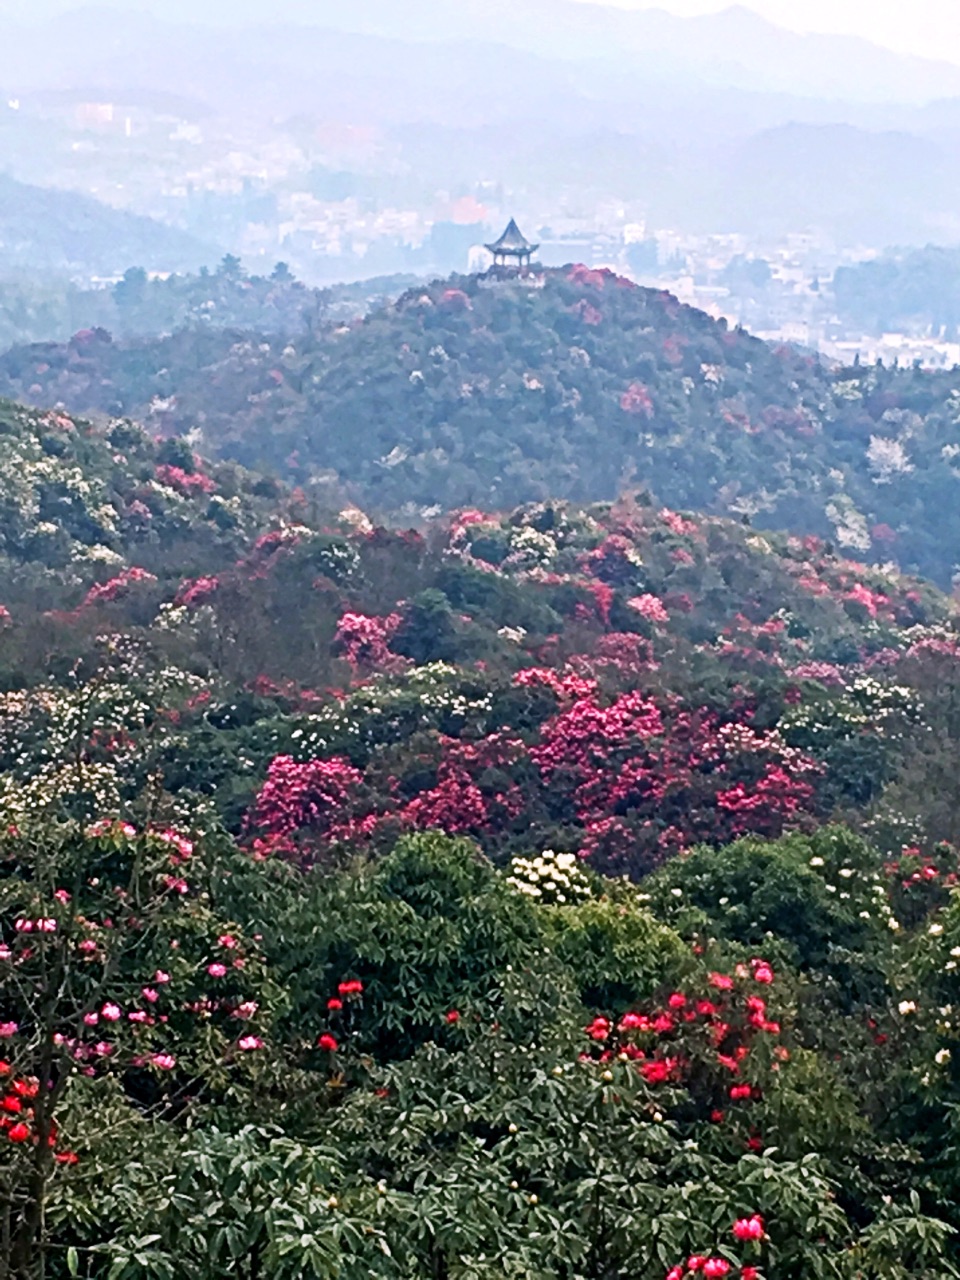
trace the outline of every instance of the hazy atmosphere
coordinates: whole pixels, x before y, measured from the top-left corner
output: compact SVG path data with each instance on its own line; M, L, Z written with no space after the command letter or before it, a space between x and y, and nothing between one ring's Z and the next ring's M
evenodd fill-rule
M933 296L916 312L906 279L884 307L870 295L872 274L848 270L886 255L900 275L931 274L940 293L952 275L908 254L960 241L960 17L946 4L920 0L904 23L901 5L875 4L717 6L675 3L673 9L549 0L384 3L178 4L131 3L75 9L61 3L3 6L0 78L0 266L9 275L30 267L82 286L117 279L131 264L162 272L212 265L229 252L253 272L269 272L279 259L309 285L467 269L482 260L482 245L512 216L534 234L546 265L580 258L616 268L756 331L843 355L874 357L890 349L889 334L903 334L903 355L939 365L960 354L931 340L953 338L953 305ZM28 335L57 337L56 325L40 323Z
M960 1280L960 5L954 0L608 0L0 0L0 1280Z

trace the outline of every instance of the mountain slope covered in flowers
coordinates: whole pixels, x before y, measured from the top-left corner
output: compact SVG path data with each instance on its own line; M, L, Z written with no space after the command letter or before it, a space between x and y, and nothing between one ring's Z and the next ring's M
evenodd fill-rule
M15 348L0 359L0 393L38 404L145 419L166 434L191 434L205 452L347 491L365 507L412 518L425 510L475 504L492 509L548 499L609 500L629 486L642 485L667 504L750 518L755 524L831 538L845 552L927 575L947 585L960 562L956 460L960 442L960 401L954 373L872 367L839 369L788 347L772 347L655 291L604 272L577 267L545 272L534 285L461 276L414 289L362 320L285 334L181 331L164 338L111 342L108 335L82 334L69 343Z
M0 1259L9 1276L309 1280L627 1280L933 1280L960 1275L955 1118L960 1095L960 856L960 633L954 601L926 583L847 560L816 537L759 532L739 521L666 508L642 496L594 505L545 500L502 513L465 508L414 530L377 526L355 507L329 511L233 465L208 465L180 441L158 443L126 422L103 427L7 404L0 414L0 1189L7 1214Z

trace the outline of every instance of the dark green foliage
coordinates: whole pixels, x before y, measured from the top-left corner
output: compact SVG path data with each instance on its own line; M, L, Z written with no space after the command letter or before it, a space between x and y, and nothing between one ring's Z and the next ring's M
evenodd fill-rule
M280 931L282 937L297 936L296 949L276 956L287 972L293 1000L290 1017L297 1029L312 1021L315 1035L324 1029L322 1010L327 995L336 995L337 984L346 977L363 980L365 996L362 1015L343 1014L355 1047L387 1060L405 1056L434 1035L452 1009L472 1018L490 1016L506 968L530 962L542 941L542 927L535 910L510 892L472 844L429 833L405 838L369 872L334 878L316 876ZM340 1015L331 1024L340 1029Z
M455 658L457 650L456 634L449 600L442 590L432 588L422 592L403 608L402 620L393 640L393 650L419 665L432 662L444 662Z
M644 886L659 909L678 922L694 925L699 918L711 934L757 948L773 942L786 947L790 962L804 969L821 969L836 951L868 954L889 936L885 918L860 886L861 877L873 875L879 884L881 862L876 852L845 829L825 828L810 836L791 835L775 842L746 838L720 849L697 849L656 873Z

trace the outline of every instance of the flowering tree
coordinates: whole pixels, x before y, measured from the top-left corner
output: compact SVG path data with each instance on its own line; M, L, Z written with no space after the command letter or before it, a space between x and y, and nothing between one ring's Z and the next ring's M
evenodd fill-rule
M257 944L212 908L211 895L223 867L215 843L195 842L170 828L135 829L127 822L106 820L83 828L77 823L28 825L0 837L0 1029L6 1054L0 1068L0 1259L3 1274L23 1280L43 1275L50 1244L50 1220L58 1178L95 1179L103 1167L103 1138L116 1143L124 1128L133 1130L151 1118L171 1120L187 1108L242 1081L250 1073L248 1060L264 1047L263 968ZM103 1133L97 1113L97 1099L111 1098L109 1136Z

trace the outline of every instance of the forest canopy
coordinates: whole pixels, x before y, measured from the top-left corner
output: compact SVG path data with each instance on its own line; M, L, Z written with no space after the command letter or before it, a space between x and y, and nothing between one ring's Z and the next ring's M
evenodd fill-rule
M611 501L627 488L641 486L672 507L687 507L826 538L847 554L923 574L946 588L960 563L960 505L957 501L960 401L955 373L871 366L843 369L792 348L767 344L661 294L605 272L574 267L544 272L541 287L471 276L415 286L392 303L348 322L334 320L293 330L192 326L163 336L112 340L108 332L79 332L68 342L16 347L0 359L0 394L77 413L135 417L159 434L184 436L208 456L230 459L406 523L467 504L500 511L535 500Z

